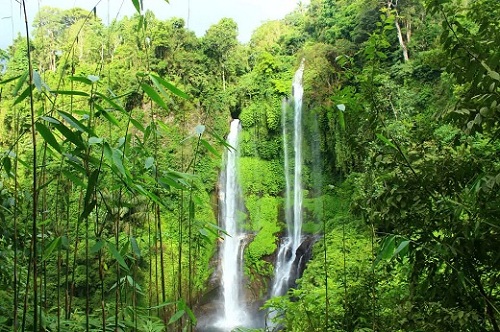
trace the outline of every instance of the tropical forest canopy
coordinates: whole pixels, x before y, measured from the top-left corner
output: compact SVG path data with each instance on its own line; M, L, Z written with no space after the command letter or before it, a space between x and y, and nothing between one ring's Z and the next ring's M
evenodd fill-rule
M277 311L275 326L291 331L500 331L500 50L499 0L312 0L308 6L300 5L282 20L262 23L245 46L237 41L238 27L229 17L210 27L201 38L186 28L183 19L158 20L152 11L142 12L139 1L133 0L137 13L106 25L90 11L42 7L34 19L30 38L18 37L7 50L1 50L0 121L0 331L153 331L194 330L198 317L196 308L211 289L210 279L217 267L217 240L222 231L217 223L217 183L226 144L230 118L240 118L243 129L240 146L240 179L244 197L246 230L255 234L245 250L245 274L257 296L264 297L274 272L273 255L284 228L283 211L282 100L291 95L291 80L301 61L305 59L304 88L305 138L304 149L304 232L319 236L304 274L287 295L269 300L264 306Z

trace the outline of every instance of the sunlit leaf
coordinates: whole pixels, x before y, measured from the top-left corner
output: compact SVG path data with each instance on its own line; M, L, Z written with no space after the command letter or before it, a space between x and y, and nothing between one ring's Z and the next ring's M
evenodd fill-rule
M166 110L168 110L168 107L165 102L157 92L150 86L144 83L142 83L141 86L144 91L151 99L153 101L160 106Z
M184 92L162 78L156 75L150 74L150 77L153 82L157 87L162 86L164 87L175 95L180 97L184 99L190 99L188 95Z

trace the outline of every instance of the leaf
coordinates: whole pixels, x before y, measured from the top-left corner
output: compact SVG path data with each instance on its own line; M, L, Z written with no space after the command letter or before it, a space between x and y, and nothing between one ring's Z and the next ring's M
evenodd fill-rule
M10 175L12 167L12 163L8 155L5 155L2 160L2 164L4 168L6 173L9 175Z
M89 78L80 76L70 76L69 78L70 80L83 83L87 85L92 85L92 81Z
M65 95L82 96L88 97L91 96L87 93L82 91L68 90L51 90L52 93L56 94Z
M397 150L397 147L391 142L383 135L379 133L376 133L377 138L378 138L387 145Z
M0 81L0 85L6 84L17 79L21 77L23 75L20 75L6 79L2 81Z
M209 142L204 139L200 139L200 142L205 148L216 156L218 157L222 157L221 156L217 151Z
M153 157L148 157L145 162L145 168L148 169L152 168L154 164L154 160L155 161Z
M139 1L140 0L132 0L132 2L137 12L137 13L141 14L141 7Z
M130 240L131 245L132 249L133 252L136 257L139 258L141 257L141 252L136 239L135 237L131 237Z
M35 124L37 132L42 136L46 143L47 143L54 148L57 152L61 153L62 152L61 147L52 133L50 129L43 124L39 122Z
M38 91L42 92L42 80L40 75L37 70L33 71L33 82Z
M169 325L177 321L178 320L185 314L185 310L179 310L171 317L168 323L168 325Z
M407 250L409 247L410 242L409 240L406 240L402 241L393 254L393 257L395 257L399 254L401 253L403 254L408 251Z
M13 95L16 96L23 85L26 81L29 73L28 71L25 71L20 77L18 82L17 83L13 91Z
M154 84L158 87L160 85L161 85L167 89L175 95L176 95L184 99L188 100L191 98L187 94L176 87L162 78L156 75L151 74L149 75Z
M500 74L497 72L490 70L489 72L488 70L488 75L493 79L497 81L500 81Z
M339 110L343 112L344 112L346 108L344 104L339 104L337 105L336 105Z
M28 86L15 100L13 105L16 105L21 102L29 96L31 91L31 86Z
M99 252L103 247L106 243L105 241L99 240L91 247L90 252L91 254L95 254Z
M121 266L126 270L128 271L129 269L124 259L120 254L116 248L112 243L108 242L106 242L108 248L111 254L119 264Z
M66 178L67 178L74 184L79 187L84 188L85 186L84 182L78 177L67 170L64 170L62 171Z
M87 78L93 83L95 83L99 81L100 77L95 75L88 75Z
M157 92L150 86L144 83L142 83L141 86L144 91L151 99L153 101L160 106L166 110L168 110L168 108L165 102Z
M94 137L90 137L88 142L90 146L91 145L98 145L103 143L103 138L96 137L92 136Z
M85 132L91 134L93 134L93 136L96 136L90 129L70 114L63 111L58 111L59 115L68 123L74 128L81 132Z
M122 113L126 113L126 112L123 106L120 105L110 98L101 93L98 92L94 93L105 101L113 108L122 112Z
M393 256L395 245L395 237L393 236L389 236L384 239L380 253L381 258L386 260L392 258Z
M85 145L80 135L72 131L62 123L57 124L59 125L55 125L55 128L62 134L65 139L72 143L80 149L83 150L85 149Z
M200 124L195 127L195 133L198 135L202 135L204 132L206 128L204 125L203 125Z
M46 261L56 249L59 250L61 246L62 237L58 237L52 241L51 242L44 250L43 252L42 261Z

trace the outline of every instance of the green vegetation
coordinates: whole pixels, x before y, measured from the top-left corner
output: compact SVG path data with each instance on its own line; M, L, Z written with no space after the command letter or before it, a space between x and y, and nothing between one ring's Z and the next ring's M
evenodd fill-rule
M273 256L284 228L284 192L281 106L283 98L290 95L291 77L304 57L304 233L317 235L313 256L297 286L285 296L269 300L265 306L276 312L276 326L288 331L500 331L499 247L500 209L500 51L499 4L497 0L350 0L312 0L280 20L263 23L246 46L237 41L237 24L231 19L222 19L199 38L185 27L183 19L158 20L152 12L142 12L140 0L131 0L138 12L106 26L92 13L77 9L40 8L29 39L19 37L0 55L0 331L135 331L194 330L196 309L216 268L214 258L220 233L217 223L217 182L230 116L241 118L243 129L240 147L240 178L245 208L241 221L251 236L245 251L245 273L263 299L273 272Z

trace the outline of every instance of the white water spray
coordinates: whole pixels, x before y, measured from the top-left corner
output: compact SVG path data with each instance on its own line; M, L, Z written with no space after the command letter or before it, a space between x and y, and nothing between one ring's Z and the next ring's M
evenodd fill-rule
M244 235L238 226L238 216L241 212L241 192L237 177L238 167L238 139L241 128L239 119L231 121L230 132L226 141L233 147L228 149L226 155L226 162L224 170L221 175L221 185L219 199L221 207L220 212L220 218L224 229L227 234L224 234L221 252L222 281L224 305L224 311L220 320L216 323L216 327L224 331L231 331L232 329L246 324L247 316L241 299L242 273L243 275L242 266L243 262L242 258Z
M302 130L302 103L303 91L302 80L304 69L304 61L303 61L295 74L293 82L294 124L293 129L294 171L293 176L293 188L290 176L290 157L287 124L287 104L283 105L282 121L283 129L284 160L286 187L285 202L285 216L287 227L287 236L280 245L277 257L275 272L275 276L271 293L271 297L283 295L288 289L294 281L293 278L298 274L292 270L296 256L296 252L301 243L302 219ZM292 202L292 192L293 194L293 205Z

